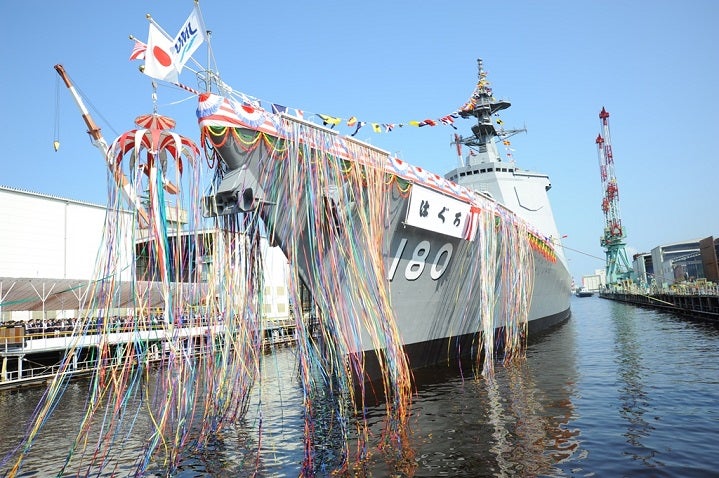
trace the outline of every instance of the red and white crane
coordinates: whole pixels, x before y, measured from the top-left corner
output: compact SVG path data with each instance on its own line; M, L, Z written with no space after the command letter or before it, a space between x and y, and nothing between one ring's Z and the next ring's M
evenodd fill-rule
M609 121L609 114L604 107L599 114L601 131L596 140L598 150L599 166L603 192L602 209L605 218L604 231L603 235L600 239L600 244L605 248L606 256L606 284L614 284L623 279L631 278L632 270L626 255L624 240L626 236L621 218L619 204L619 188L615 173Z

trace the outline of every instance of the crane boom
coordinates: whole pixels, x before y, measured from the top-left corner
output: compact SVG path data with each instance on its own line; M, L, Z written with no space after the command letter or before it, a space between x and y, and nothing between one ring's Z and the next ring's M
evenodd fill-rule
M62 64L56 64L54 68L62 79L72 96L82 115L82 117L88 129L88 133L91 137L95 146L100 150L106 163L112 174L115 182L125 198L136 210L138 214L141 227L146 227L149 223L148 214L140 199L135 192L126 176L119 167L114 164L108 153L109 149L108 145L103 136L100 129L96 124L85 106L64 68Z
M599 115L602 130L595 140L598 148L599 166L603 192L602 209L605 218L604 233L600 240L601 246L605 248L606 258L606 284L614 284L623 279L630 279L632 275L632 269L629 263L624 246L625 231L623 227L619 210L619 190L614 168L614 163L609 124L609 113L603 107Z

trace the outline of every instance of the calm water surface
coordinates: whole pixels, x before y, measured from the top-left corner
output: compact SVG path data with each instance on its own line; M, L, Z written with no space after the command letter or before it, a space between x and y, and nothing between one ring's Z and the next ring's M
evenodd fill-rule
M364 471L370 476L640 476L663 477L719 476L719 327L593 297L572 299L572 319L552 332L532 339L525 362L505 367L497 366L494 380L478 380L453 368L439 367L417 373L417 393L413 404L409 440L412 458L400 468L377 452L371 456ZM222 433L206 451L187 457L176 476L298 476L303 456L303 426L300 388L295 378L296 364L292 349L283 349L265 358L262 382L254 389L252 405L245 421ZM63 401L30 454L21 476L55 476L65 458L75 425L80 422L85 404L87 382L78 381L71 383ZM0 457L17 444L43 390L33 389L14 393L0 393ZM126 476L134 470L132 455L142 444L129 435L121 452L128 455L127 468L104 476ZM329 466L336 452L331 445L318 451L319 475L325 474L321 466L324 459ZM368 410L379 435L383 406ZM161 470L149 476L165 476Z

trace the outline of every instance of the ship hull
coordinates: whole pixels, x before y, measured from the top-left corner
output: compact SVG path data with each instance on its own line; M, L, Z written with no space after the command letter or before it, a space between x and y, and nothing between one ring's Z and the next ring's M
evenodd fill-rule
M433 175L421 183L417 170L407 173L365 160L363 164L335 157L343 166L317 168L295 163L312 160L314 138L294 139L295 145L303 142L310 152L278 155L292 147L292 143L260 142L257 135L271 133L274 140L290 135L289 126L280 124L273 116L274 123L244 127L206 129L213 121L205 122L206 137L213 137L213 147L229 170L209 208L217 215L258 211L266 225L271 242L281 247L316 300L328 305L338 295L353 295L359 281L373 282L370 291L389 291L390 314L411 368L419 368L465 356L479 357L487 334L492 334L496 347L501 347L504 328L511 328L525 340L525 333L535 334L569 318L569 273L544 242L531 250L531 257L513 257L506 252L501 267L487 267L482 258L489 244L507 242L493 226L475 236L467 232L470 224L456 220L457 233L447 226L453 218L442 216L443 211L462 206L468 208L474 194ZM357 328L359 339L348 345L347 352L366 355L365 378L372 379L376 352L382 348L365 323ZM440 210L441 223L424 227L416 214L421 199L413 198L415 192L424 194L421 204L445 202L448 207ZM364 183L371 183L366 177L378 173L374 182L385 183L381 189L358 189L350 177L353 169L360 168ZM368 214L381 215L381 229L368 236L366 229L353 229L355 224L366 224ZM289 178L301 171L308 177L316 174L321 169L322 185L308 189L304 178L292 182ZM357 307L368 309L381 308L380 298L371 297L364 303L359 298L347 314L361 314ZM493 210L498 218L512 215L485 197L480 208ZM512 275L525 285L518 292L504 282ZM531 295L527 298L517 297L522 290ZM316 211L313 217L303 217L307 211ZM352 150L352 145L343 144L345 151ZM350 254L352 260L337 260Z
M481 360L482 333L475 328L465 328L454 334L448 330L443 337L429 334L425 337L412 336L416 341L404 340L404 348L410 367L414 370L437 365L460 366L463 361ZM535 284L532 304L527 321L526 338L531 341L567 321L570 317L569 295L566 291L566 273L562 270L563 266L543 265L534 271L535 276L545 279ZM400 330L408 331L417 327L418 322L425 324L426 329L438 328L437 323L447 324L458 321L457 316L432 315L431 310L438 311L447 308L442 299L437 299L437 303L430 305L423 311L402 303L397 303L395 308ZM366 370L366 378L373 380L381 376L379 361L374 350L365 350ZM504 335L503 325L497 325L494 336L501 339ZM393 296L402 295L402 288L393 287ZM495 343L497 352L501 353L503 343ZM443 291L446 296L449 291Z
M382 253L393 311L403 344L412 368L424 367L463 356L476 356L480 342L482 296L479 292L483 284L477 283L467 288L468 261L476 260L473 253L474 243L460 239L456 239L402 224L409 201L398 197L395 191L391 215L387 219L389 226L386 231ZM549 261L538 252L533 252L531 275L532 297L526 318L527 332L530 336L556 326L570 316L568 274L561 263ZM312 272L310 261L299 260L299 267L303 278L311 291L322 287ZM368 337L362 336L363 352L370 352L374 349ZM505 297L500 296L493 298L500 304L504 303ZM301 257L311 249L306 243ZM496 329L502 329L506 324L498 322ZM287 239L282 237L278 243L283 244Z

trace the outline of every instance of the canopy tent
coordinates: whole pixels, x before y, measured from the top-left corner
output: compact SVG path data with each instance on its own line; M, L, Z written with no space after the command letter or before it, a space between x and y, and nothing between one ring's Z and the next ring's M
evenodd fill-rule
M85 304L88 291L99 286L97 282L75 279L0 277L0 312L19 311L38 311L77 310ZM157 282L138 281L134 283L129 282L116 282L112 284L113 302L113 307L120 308L135 308L139 303L136 295L140 296L143 307L155 308L164 306L161 283ZM194 294L203 299L207 292L207 283L172 283L171 287L184 297L190 297Z

